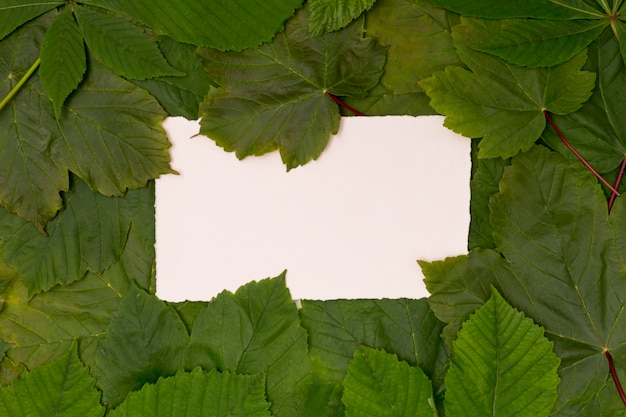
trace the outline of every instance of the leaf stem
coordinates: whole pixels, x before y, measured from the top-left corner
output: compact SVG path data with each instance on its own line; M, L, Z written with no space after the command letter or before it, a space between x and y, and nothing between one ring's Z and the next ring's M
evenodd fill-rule
M545 109L543 112L546 119L563 142L578 159L606 186L616 195L619 196L620 194L616 189L601 176L567 140L566 139L556 125Z
M612 356L608 350L604 352L608 362L611 375L620 396L620 397L626 406L626 394L625 394L618 377L617 372L614 365Z
M334 95L328 92L325 94L330 98L336 103L340 106L357 116L366 116L366 115L346 104Z
M0 112L4 107L5 105L9 103L11 99L12 99L28 80L32 75L36 71L40 64L40 58L37 59L24 75L5 97L0 102Z
M616 181L614 187L615 189L619 189L619 187L622 181L624 173L626 169L626 156L625 156L622 162ZM610 214L610 212L617 196L615 193L612 193L609 200L608 205L608 210Z

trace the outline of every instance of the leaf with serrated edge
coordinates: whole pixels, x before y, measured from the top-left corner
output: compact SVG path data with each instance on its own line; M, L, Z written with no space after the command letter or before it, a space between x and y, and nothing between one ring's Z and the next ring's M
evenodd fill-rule
M4 0L0 6L0 40L13 32L17 28L28 21L37 17L52 9L64 4L65 0L30 0L26 1L22 0Z
M160 379L153 385L146 385L139 391L130 393L121 405L109 413L109 417L135 417L174 416L197 417L214 416L218 417L225 416L270 417L269 404L265 398L265 390L263 374L251 375L241 375L227 372L221 373L214 370L206 373L197 368L190 372L179 372L174 376Z
M94 381L88 370L80 361L75 342L66 354L54 362L40 367L25 375L8 387L0 387L0 415L15 417L38 417L61 416L102 417L104 410L99 401L100 393L94 388Z
M76 6L74 10L78 23L91 53L115 72L125 77L139 79L151 78L164 75L184 75L168 64L159 49L155 41L140 28L129 22L113 16L84 7Z
M446 389L445 406L446 414L458 417L492 416L531 417L549 415L556 400L559 381L557 370L560 360L553 351L553 344L544 337L543 329L514 309L495 290L490 299L464 323L454 344L450 367L445 379Z
M475 0L471 1L463 0L431 0L436 5L466 16L475 16L492 19L511 18L524 17L522 18L555 19L559 20L570 19L603 18L604 16L603 12L590 5L588 1L584 0L551 1L539 0L508 0L505 2L498 0Z
M78 86L86 70L86 57L82 35L79 27L74 19L70 8L64 8L62 12L56 17L46 33L41 49L41 65L39 71L43 87L52 100L56 117L58 118L63 104L68 95Z
M308 19L309 29L312 36L319 36L326 32L330 32L341 29L357 18L365 11L371 8L376 0L309 0L306 4L310 14Z
M479 146L479 157L485 158L513 156L519 152L528 150L541 135L546 125L544 110L558 114L566 114L578 110L589 97L594 86L595 74L580 70L587 58L585 50L566 63L550 68L521 68L506 63L497 58L473 50L468 45L479 39L489 39L498 22L475 19L462 19L463 24L453 27L453 37L460 56L472 71L457 67L447 67L445 72L437 72L433 77L423 80L421 84L431 98L431 106L446 116L444 125L457 132L471 138L483 137Z
M395 417L399 416L424 417L432 417L437 415L434 403L432 385L429 379L420 368L410 366L405 362L399 361L396 356L385 352L365 347L361 347L355 351L353 359L348 369L347 375L343 382L344 390L342 400L346 408L346 417Z
M284 23L302 3L302 0L206 0L177 2L174 8L170 0L152 0L149 8L139 2L123 0L86 0L81 3L90 4L125 14L155 30L158 34L167 35L181 42L224 50L240 50L258 46L263 42L270 41L276 33L281 31Z
M363 38L363 22L359 21L342 30L314 38L309 36L306 24L307 15L305 7L287 25L285 32L278 34L272 43L266 44L255 50L249 50L239 53L222 53L217 50L201 49L199 53L209 74L223 88L211 90L202 108L201 133L211 138L227 151L234 151L239 159L252 155L259 155L278 149L288 170L317 158L338 129L340 116L338 107L326 94L330 93L339 96L362 96L378 82L385 59L385 49L369 38Z

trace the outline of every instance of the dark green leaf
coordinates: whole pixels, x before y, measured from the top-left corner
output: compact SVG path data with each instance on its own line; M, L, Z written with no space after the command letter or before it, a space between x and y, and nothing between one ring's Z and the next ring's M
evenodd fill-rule
M76 6L74 10L78 23L91 53L116 73L128 78L143 79L166 75L184 75L168 64L159 49L155 41L140 28L129 22L120 18L84 7Z
M158 378L173 375L182 368L184 353L189 341L187 329L175 310L156 298L136 288L131 288L121 302L118 310L112 318L105 337L99 344L96 354L93 373L103 393L103 403L109 408L113 408L121 404L128 393L138 389L147 383L155 383Z
M89 373L79 359L75 344L73 344L70 350L64 355L53 363L43 366L25 375L8 387L0 388L0 415L15 417L48 417L52 416L67 417L79 416L84 417L102 417L104 410L99 401L100 394L94 387L94 382Z
M191 335L191 347L186 367L191 368L200 365L205 369L215 368L239 373L252 374L262 372L267 374L267 396L272 405L272 413L277 416L293 416L303 398L297 397L303 393L298 387L309 377L310 367L307 358L306 333L299 323L298 311L285 286L285 278L284 274L274 279L253 282L238 289L236 293L222 292L196 317Z
M579 70L586 61L586 52L581 52L568 62L555 67L531 69L516 67L497 58L473 50L467 45L474 43L479 39L490 39L492 31L500 24L496 21L486 21L474 19L463 19L463 24L453 28L453 34L459 55L472 71L456 67L447 67L445 72L439 72L420 83L432 100L431 105L439 112L446 115L445 126L470 138L484 137L479 146L479 157L486 158L513 156L520 151L528 150L541 135L546 125L544 110L558 114L566 114L578 110L591 94L595 78L595 74Z
M204 48L199 53L209 74L223 88L211 90L202 108L201 133L208 136L228 151L235 151L238 158L266 153L280 148L282 160L290 169L317 158L326 146L332 134L337 133L340 117L338 107L326 94L330 93L339 96L362 96L378 82L385 59L384 48L377 45L372 39L363 38L363 21L352 24L347 29L310 39L306 25L307 15L303 8L287 25L285 32L277 35L273 42L254 50L248 50L241 53L224 53Z
M265 398L264 380L262 375L247 376L230 373L220 373L214 370L208 373L195 369L192 373L180 372L172 377L159 379L154 385L145 385L140 391L131 393L121 405L110 413L109 417L171 417L175 416L196 417L224 417L235 416L258 417L270 417L269 404Z
M346 378L343 382L344 392L342 400L346 407L346 417L430 417L438 415L434 405L432 386L431 382L420 368L410 366L405 362L399 361L395 355L365 347L361 347L355 351L354 358L349 367Z
M159 47L168 61L174 66L184 72L185 76L160 77L142 81L133 80L134 83L149 91L160 103L170 116L182 116L190 120L195 120L199 118L199 106L207 94L210 87L213 83L203 68L195 52L197 48L192 45L180 43L168 37L159 37L158 42Z
M542 328L536 325L522 313L512 308L495 290L492 296L463 326L453 346L453 354L450 367L445 379L446 387L445 408L447 415L472 417L489 415L503 417L532 417L549 415L557 397L557 388L559 381L557 370L560 361L553 351L553 344L546 339Z
M310 14L308 22L310 31L312 36L319 36L326 32L330 32L338 30L345 27L352 21L358 17L365 11L371 8L376 0L309 0L306 4Z
M508 0L504 2L497 0L476 0L472 1L460 0L431 0L436 5L466 16L475 16L492 19L511 18L521 17L528 18L566 20L573 19L604 18L603 12L592 6L585 0L567 0L563 1L541 0Z
M56 17L46 33L41 49L41 61L40 72L41 82L46 92L52 100L56 117L58 118L63 104L68 95L78 86L86 70L86 57L82 34L69 8L64 8L62 12Z
M95 5L125 14L141 22L161 34L168 35L181 42L224 50L240 50L257 46L263 42L271 40L276 33L282 30L284 22L293 15L295 9L302 5L302 0L201 0L190 2L178 2L174 4L168 0L155 0L150 3L150 7L137 2L122 0L87 0L82 3Z
M4 0L0 6L0 40L7 36L20 26L28 21L37 17L52 9L64 4L64 0Z

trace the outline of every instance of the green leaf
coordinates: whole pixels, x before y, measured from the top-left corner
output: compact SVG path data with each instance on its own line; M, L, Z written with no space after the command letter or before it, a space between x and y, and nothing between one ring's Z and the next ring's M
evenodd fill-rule
M58 286L29 299L27 290L19 280L14 280L3 295L3 307L0 313L0 339L9 342L11 346L4 361L0 362L0 384L8 384L26 369L33 369L56 359L66 351L73 340L79 339L80 354L83 361L90 366L94 363L97 341L105 335L112 315L118 309L120 300L134 285L154 292L154 234L152 234L152 245L144 246L142 235L150 232L141 229L139 221L134 221L123 253L119 261L101 274L88 273L83 279L67 286ZM145 212L146 217L152 218L152 227L154 227L154 213L150 216Z
M47 417L51 416L66 417L102 417L104 410L99 401L100 394L94 387L94 382L89 373L79 359L75 344L73 344L71 349L63 356L54 362L39 368L25 375L8 387L0 388L0 415L15 417Z
M457 16L443 9L434 7L431 3L425 0L378 0L374 6L366 15L366 32L388 48L387 57L381 82L387 89L397 94L417 93L423 91L417 82L431 76L435 71L439 71L450 65L462 65L452 42L451 27L459 21Z
M376 0L310 0L305 4L310 14L308 19L309 29L312 36L319 36L326 32L330 32L338 30L345 27L352 21L359 17L363 12L371 8Z
M394 417L399 416L430 417L437 416L437 412L434 406L434 402L431 382L420 368L410 366L406 363L399 361L395 355L365 347L361 347L355 351L354 358L349 367L347 375L343 383L344 391L342 400L346 407L346 417L381 417L385 416Z
M140 28L129 22L120 18L84 7L78 6L73 9L88 48L98 59L118 74L128 78L143 79L166 75L184 75L169 65L160 51L155 41Z
M611 31L607 29L589 48L589 59L586 65L586 69L597 73L597 84L590 99L584 103L580 111L564 116L553 115L553 119L561 132L575 149L599 172L604 173L614 170L619 166L626 152L626 124L622 116L626 110L626 102L622 93L626 87L626 69L623 62L620 58L619 45ZM576 157L562 142L553 129L547 129L543 135L543 139L549 146L558 151L571 161L577 161Z
M556 400L559 381L557 370L560 361L553 351L553 344L546 339L542 328L536 325L522 313L514 309L494 290L492 297L464 324L453 347L453 354L449 370L445 378L446 388L445 408L447 414L460 417L465 416L470 417L491 415L501 417L508 416L523 417L548 416Z
M263 42L271 40L276 33L282 30L284 22L293 15L296 8L300 7L302 0L204 0L189 2L178 2L174 5L168 0L156 0L151 2L149 7L139 3L122 0L89 0L83 2L125 14L153 29L160 34L167 35L181 42L224 50L241 50L257 46Z
M70 8L64 8L62 12L56 17L46 33L41 49L41 65L39 70L42 84L45 90L52 100L56 117L59 117L62 105L69 94L74 91L82 79L86 69L86 56L81 31L73 17Z
M258 417L271 417L268 409L270 404L265 399L264 379L261 374L253 376L238 375L233 373L220 373L214 370L208 373L195 369L192 373L180 372L172 377L159 379L154 385L145 385L140 391L130 393L124 402L117 408L109 413L109 417L169 417L174 416L197 417L220 417L235 416Z
M180 43L171 38L162 36L157 41L160 49L171 64L185 73L185 76L168 76L145 80L133 80L134 83L147 90L155 97L170 116L181 116L191 120L199 119L199 107L207 94L213 82L203 68L198 57L195 53L197 48L193 45Z
M43 14L48 11L64 4L63 0L4 0L0 7L0 41L11 33L17 28L23 24Z
M492 19L513 18L519 17L528 18L563 20L576 19L599 18L604 17L603 13L588 3L594 3L584 0L568 0L564 1L540 0L509 0L505 2L494 0L477 0L473 1L457 0L431 0L436 5L466 16L475 16Z
M591 94L595 78L595 74L579 70L587 59L586 52L581 52L568 62L554 67L532 69L516 67L499 59L473 50L466 44L489 38L499 22L464 19L462 25L454 27L453 36L459 55L472 71L451 66L420 83L432 100L430 105L445 116L445 126L470 138L484 137L479 146L479 158L508 157L529 149L542 133L546 124L544 110L558 114L566 114L578 110Z
M185 326L175 310L156 298L136 288L131 288L119 305L119 309L112 318L105 337L99 344L96 354L93 373L103 393L103 403L109 408L116 408L130 392L138 389L147 383L155 383L158 378L173 375L182 368L184 353L190 339Z
M77 180L65 198L66 208L48 224L47 230L48 236L43 236L18 217L0 209L0 250L8 264L16 267L29 291L31 297L38 292L47 290L58 284L66 285L80 279L89 271L100 274L119 259L126 243L132 219L149 214L152 209L145 203L150 201L150 194L142 190L129 191L125 197L105 197L90 190L84 182Z
M567 61L571 59L598 37L609 24L608 20L540 20L515 19L503 21L496 35L491 39L484 43L472 45L473 49L495 55L515 65L533 67L551 67Z
M332 134L337 133L340 117L338 107L326 94L330 93L339 96L362 96L378 82L385 59L384 50L371 39L363 37L363 22L359 21L345 29L315 38L309 37L306 24L307 14L303 8L287 25L285 32L277 35L273 42L257 49L236 53L222 53L215 50L201 49L199 53L209 74L223 88L210 90L202 109L201 133L211 138L227 151L234 151L239 159L252 155L259 155L278 149L288 170L317 158L326 146Z
M272 405L272 413L277 416L294 416L304 388L299 385L305 383L310 372L307 354L306 332L299 324L299 318L295 303L293 302L285 285L285 273L276 278L250 283L238 289L236 293L222 292L199 314L193 325L189 355L186 365L188 369L199 365L206 369L215 368L245 374L256 374L261 372L267 374L267 396Z

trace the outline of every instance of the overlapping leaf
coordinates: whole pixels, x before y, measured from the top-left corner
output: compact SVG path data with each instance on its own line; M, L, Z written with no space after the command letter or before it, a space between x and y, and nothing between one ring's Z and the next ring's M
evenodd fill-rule
M229 373L220 373L214 370L208 373L203 373L199 368L190 373L181 372L172 377L159 379L154 385L145 385L140 391L131 393L121 405L110 413L109 417L169 417L174 416L197 417L222 417L235 416L258 417L270 417L269 404L266 400L263 375L248 376Z
M0 40L6 37L17 28L30 20L39 16L52 9L64 4L64 0L4 0L0 6Z
M0 203L10 211L35 224L40 231L63 205L58 192L68 190L68 170L73 171L94 189L106 195L121 195L128 189L145 187L148 180L173 171L169 167L169 142L160 124L166 115L156 101L143 90L118 77L92 60L85 79L80 89L71 96L57 121L49 99L42 89L38 75L32 76L7 106L0 110ZM26 25L0 44L0 80L0 96L4 97L37 59L43 35L54 14L49 14Z
M432 417L437 415L434 403L431 382L421 369L400 361L393 355L369 348L361 347L355 351L354 358L348 369L347 375L343 383L344 389L342 400L346 407L346 417Z
M491 297L463 326L454 345L450 367L445 379L446 387L445 408L447 414L457 417L491 416L532 417L549 415L557 397L559 358L553 353L553 344L544 337L543 330L520 312L513 309L495 290Z
M331 135L338 131L340 117L338 106L326 95L347 96L363 96L378 82L385 59L385 49L369 38L363 38L363 22L359 21L342 30L314 38L309 37L307 26L307 13L303 8L287 25L285 32L277 35L273 42L256 49L237 53L224 53L210 49L202 49L199 53L209 74L222 88L211 90L202 108L201 133L207 135L228 151L235 151L238 158L263 154L279 148L284 163L290 169L317 158L328 143Z
M345 27L352 21L357 18L365 11L371 8L376 0L309 0L306 4L310 14L308 22L310 31L313 36L319 36L326 32L331 32Z
M579 164L569 164L558 154L537 147L512 159L512 166L505 169L499 192L493 197L490 205L494 240L505 258L490 250L473 251L469 256L434 264L424 269L428 277L427 286L432 294L431 305L440 319L458 325L471 311L472 307L489 297L486 287L494 284L513 306L525 312L546 330L546 334L555 344L555 351L562 359L560 372L562 380L559 390L559 400L555 409L556 415L564 415L583 406L607 383L609 373L604 351L609 351L617 358L624 358L625 337L623 308L626 298L626 283L622 269L624 233L617 216L623 212L625 199L618 199L610 221L605 198L594 176Z
M470 138L484 137L479 146L479 158L508 157L529 149L542 133L546 124L544 110L558 114L567 114L578 110L589 97L594 86L595 74L580 70L586 60L586 52L581 52L569 61L556 67L530 69L513 66L497 58L473 50L467 45L477 39L489 39L500 22L474 19L463 19L463 24L454 27L453 36L459 55L471 70L451 66L420 83L432 99L431 104L438 112L446 115L445 126Z
M143 4L121 0L85 0L84 3L98 6L125 14L146 25L161 34L168 35L177 40L182 42L224 50L241 50L256 46L272 39L274 35L282 29L284 23L302 3L302 0L202 0L190 2L178 2L174 5L168 0L153 0L148 8Z
M93 380L79 359L75 343L65 355L52 363L41 367L25 375L8 387L0 388L0 415L15 417L47 417L51 416L66 417L103 417L104 410L99 401L99 392L95 389Z

